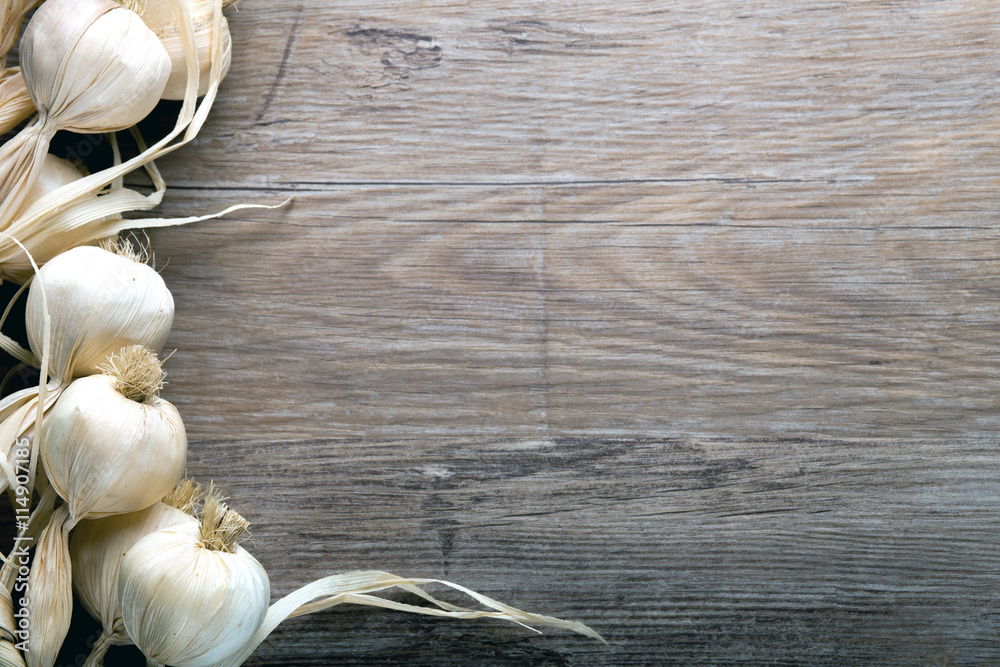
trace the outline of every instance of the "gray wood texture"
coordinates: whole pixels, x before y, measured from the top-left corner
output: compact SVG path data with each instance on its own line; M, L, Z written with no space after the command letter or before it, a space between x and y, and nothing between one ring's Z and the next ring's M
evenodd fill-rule
M150 234L177 306L166 397L178 406L189 428L192 475L215 480L254 524L252 550L270 571L275 596L328 573L361 568L455 581L525 609L586 622L606 636L610 646L556 631L537 636L513 625L414 618L393 612L347 608L287 622L254 655L255 665L659 665L664 664L979 665L1000 663L998 524L1000 376L997 216L1000 188L1000 19L989 2L649 1L552 0L242 2L231 16L233 67L200 139L159 163L171 189L160 213L181 216L295 197L291 205Z

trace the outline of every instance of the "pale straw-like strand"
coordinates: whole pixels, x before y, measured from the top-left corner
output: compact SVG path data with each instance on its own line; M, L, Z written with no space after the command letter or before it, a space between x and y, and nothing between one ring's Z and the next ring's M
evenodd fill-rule
M406 579L382 571L355 571L323 578L306 585L272 604L261 627L238 652L212 667L239 667L279 624L288 618L318 611L346 603L374 606L413 613L461 619L492 618L510 621L526 626L537 625L569 630L605 642L599 634L584 624L522 611L452 582L430 579ZM462 592L495 611L484 611L468 609L437 600L418 587L428 584L440 584ZM399 587L416 594L441 608L415 606L380 598L369 594L394 587Z

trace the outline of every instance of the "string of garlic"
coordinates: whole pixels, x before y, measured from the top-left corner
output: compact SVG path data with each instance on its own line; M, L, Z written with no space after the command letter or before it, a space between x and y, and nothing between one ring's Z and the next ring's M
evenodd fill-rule
M66 502L53 515L38 544L27 584L32 593L26 605L33 625L25 658L29 667L52 667L69 627L72 609L72 567L68 546L69 532L79 521L141 510L154 504L173 489L182 477L186 461L187 441L182 420L173 405L158 397L163 375L154 353L140 346L130 346L113 355L101 374L78 378L65 389L41 425L41 456L51 488Z
M158 204L165 187L152 164L153 159L185 144L196 136L212 105L220 76L222 45L216 29L212 42L213 63L210 69L208 90L201 105L194 104L198 87L198 68L192 55L195 51L193 29L187 9L175 0L168 0L174 7L185 52L188 56L188 79L183 104L174 129L148 150L139 139L141 154L124 163L117 159L114 167L59 188L31 205L0 234L0 276L12 277L7 269L20 251L27 259L25 263L38 271L25 245L17 237L25 239L36 253L41 248L60 248L47 254L52 256L79 243L85 243L137 225L127 223L118 217L123 211L148 209ZM4 422L5 429L30 436L32 424L41 422L43 413L58 393L46 394L47 356L43 351L40 361L36 357L31 360L40 365L41 380L35 397L20 395L2 412L11 418ZM24 662L13 648L15 626L10 596L5 594L6 605L0 602L0 664L22 666ZM121 176L140 166L146 166L154 180L155 189L151 195L142 196L121 186ZM45 492L21 537L37 536L39 526L51 513L54 494ZM0 22L5 30L10 24L11 13L20 0L8 0L0 5ZM4 564L1 577L5 591L10 591L13 581L12 559ZM210 217L175 220L156 220L157 225L175 224ZM39 493L46 488L46 480L43 474L39 479ZM217 5L214 20L221 21L221 5ZM112 190L101 192L101 198L94 197L109 183ZM79 8L67 6L69 17ZM48 350L49 342L46 334L43 349ZM32 409L31 400L38 402L36 411ZM9 207L11 197L3 202ZM25 9L37 3L32 0ZM173 140L184 133L179 142Z

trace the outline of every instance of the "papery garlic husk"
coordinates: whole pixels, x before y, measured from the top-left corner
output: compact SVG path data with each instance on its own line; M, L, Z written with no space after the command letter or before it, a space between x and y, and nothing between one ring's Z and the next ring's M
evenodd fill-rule
M30 348L39 359L42 353L43 315L43 296L36 283L42 284L51 320L51 339L48 367L49 376L66 383L74 377L96 373L111 354L128 345L142 345L156 352L160 351L170 331L174 310L173 298L159 274L146 264L101 248L87 246L72 249L50 260L40 271L30 289L26 307L26 327Z
M25 15L42 0L4 0L0 5L0 57L5 57L17 38Z
M44 240L28 235L18 239L28 250L35 265L42 266L57 255L77 246L98 244L99 240L86 236L82 237L69 233L54 224L44 231ZM45 196L82 178L84 174L72 163L50 153L45 156L40 169L38 178L26 197L25 206L30 206ZM26 254L18 248L18 253L11 259L0 263L0 279L7 279L21 285L34 275L34 267ZM0 248L12 242L4 237L0 237ZM9 229L8 233L16 236L15 230Z
M0 148L0 229L5 229L24 208L24 198L36 179L40 163L54 134L60 130L88 133L117 131L134 125L155 108L170 72L170 59L160 42L136 14L109 0L48 0L36 11L25 30L19 49L22 74L29 94L38 112L38 117L15 137Z
M0 588L0 667L26 667L24 660L15 645L21 641L17 634L20 629L14 615L13 602L10 593L4 588Z
M128 635L150 662L178 667L206 667L230 656L250 639L262 623L268 610L270 587L268 576L258 561L232 539L223 536L221 542L207 532L213 522L206 520L208 505L200 527L184 524L151 533L137 542L125 555L120 565L118 593L121 616ZM223 506L224 510L223 523L232 512Z
M0 455L7 461L6 474L0 481L0 491L7 490L11 497L11 504L14 505L13 489L16 488L15 475L30 459L30 454L33 444L34 427L39 411L39 401L41 401L43 415L57 400L64 385L57 383L48 383L44 397L39 396L39 387L30 387L5 397L0 403ZM29 490L34 487L34 479L30 476L31 472L30 465L28 484L24 486ZM18 456L20 449L27 449L29 456ZM20 443L28 443L26 448L14 446Z
M182 477L186 459L186 435L180 416L171 404L159 398L156 390L162 383L159 366L149 352L134 348L127 348L109 363L108 373L80 378L66 388L41 425L41 458L51 486L66 503L56 510L40 539L27 584L32 593L26 606L34 624L25 658L29 667L52 667L70 624L72 608L72 570L68 547L69 532L80 520L136 511L147 508L172 490Z
M192 514L190 505L184 509L166 503L175 501L169 498L141 511L80 522L74 530L70 545L73 588L81 604L92 617L102 623L102 633L94 645L84 667L93 667L103 664L103 657L110 646L131 644L122 622L118 604L118 574L123 556L139 539L153 532L182 524L189 524L197 529L199 522ZM177 486L188 485L187 496L197 495L198 489L189 479Z
M153 504L173 489L183 475L187 448L186 434L180 415L172 404L156 396L139 400L125 396L131 389L128 380L103 373L77 379L66 388L49 412L41 427L41 457L50 483L69 506L71 516L75 521L140 510Z
M83 174L69 161L48 153L43 160L38 174L38 178L25 199L25 206L29 207L46 195L83 178ZM56 225L52 225L45 230L43 242L29 234L17 239L28 249L36 266L41 266L57 255L78 246L97 244L97 240L88 237L77 240ZM18 252L10 259L0 264L0 279L7 279L21 285L34 275L35 271L27 255L17 247ZM8 239L0 236L0 247L14 244ZM8 233L15 237L20 230L8 229Z
M380 571L352 571L319 579L292 592L270 606L263 622L252 638L237 651L212 667L239 667L279 624L287 619L324 610L336 606L349 603L411 613L461 620L490 618L515 622L526 627L539 626L568 630L606 643L600 634L582 623L524 611L493 599L458 584L442 580L406 578ZM423 588L429 585L444 586L464 593L492 611L470 609L437 599ZM421 606L402 603L371 594L392 588L398 588L418 597L434 606Z
M183 44L171 0L146 0L144 9L140 15L144 22L159 38L171 60L171 72L161 97L170 100L184 100L187 78L187 67ZM181 0L187 3L193 21L199 66L199 80L198 95L202 96L207 92L210 82L213 30L216 6L221 12L222 0ZM231 37L226 17L221 17L220 36L224 52L221 68L221 78L225 77L231 65Z
M28 92L22 75L18 68L9 68L0 73L0 134L5 134L30 117L35 111L34 104Z

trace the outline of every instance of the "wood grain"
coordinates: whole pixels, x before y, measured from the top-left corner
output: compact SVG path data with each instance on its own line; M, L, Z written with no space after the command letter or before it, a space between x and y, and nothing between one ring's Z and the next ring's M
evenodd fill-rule
M521 607L586 622L604 634L610 645L548 631L542 637L499 623L461 623L349 608L288 621L260 648L251 665L658 665L662 664L905 665L984 665L1000 659L997 610L997 454L994 442L631 439L441 440L340 440L210 441L192 447L191 473L225 482L226 490L254 523L253 550L271 575L274 594L283 594L327 572L372 568L457 581Z
M998 426L996 315L1000 300L996 279L997 97L989 80L999 65L980 3L817 5L703 3L699 6L581 3L406 6L390 2L270 9L247 2L232 22L240 49L213 119L199 143L163 162L175 190L163 211L177 215L215 210L230 203L296 201L282 213L248 214L155 235L166 278L179 292L173 378L196 437L508 437L645 434L901 437L996 434Z
M978 665L999 663L997 537L1000 289L996 224L1000 187L998 14L989 2L480 1L271 3L243 0L230 19L235 45L232 70L200 139L159 164L172 188L159 214L180 216L296 197L280 211L245 211L214 221L150 234L177 306L167 397L178 405L190 431L192 474L217 481L255 524L254 552L272 573L275 595L327 573L359 567L448 578L522 607L587 622L609 637L609 646L554 632L538 637L512 626L427 621L376 611L336 611L288 623L260 649L251 664L566 665L753 664Z

